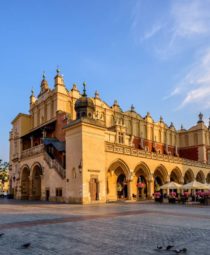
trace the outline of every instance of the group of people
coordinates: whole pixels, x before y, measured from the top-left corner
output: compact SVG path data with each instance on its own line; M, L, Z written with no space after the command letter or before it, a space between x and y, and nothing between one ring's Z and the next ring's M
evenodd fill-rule
M193 192L192 193L188 192L178 193L173 191L168 193L159 192L155 192L154 194L154 198L156 202L160 202L160 203L164 202L164 200L170 203L174 203L178 202L180 203L193 202L199 202L202 204L210 204L210 192L205 192L201 191Z

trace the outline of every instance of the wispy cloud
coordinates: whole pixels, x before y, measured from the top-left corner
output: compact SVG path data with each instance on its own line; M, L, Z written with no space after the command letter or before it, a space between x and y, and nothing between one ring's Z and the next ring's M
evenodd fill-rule
M189 104L193 104L198 103L201 108L210 108L210 104L207 103L210 102L210 48L208 48L201 54L200 55L194 64L191 68L186 74L185 76L179 83L172 92L170 96L180 96L183 98L181 103L178 109L182 108L185 106Z
M210 33L209 27L210 23L210 19L209 10L206 4L210 2L209 0L198 1L196 0L192 0L190 1L176 1L172 6L171 11L173 27L173 32L177 37L188 38L193 37L199 35L205 35Z
M151 45L152 43L152 39L154 40L153 49L156 54L161 58L166 59L196 43L203 37L210 37L210 11L209 13L210 0L204 0L200 1L196 0L178 0L174 1L169 1L169 4L167 8L163 10L161 8L161 15L156 15L153 19L150 15L146 21L143 12L144 11L142 2L138 1L135 7L135 11L133 11L131 28L134 36L135 41L140 44L145 43L146 40L150 40ZM146 24L146 26L142 26L142 17L144 17L144 21Z
M157 34L163 27L163 25L159 24L155 24L157 25L154 25L150 31L145 32L142 38L142 40L146 40L151 38Z
M180 102L177 108L178 109L188 106L190 104L198 104L200 108L206 108L210 109L210 82L210 47L209 43L210 39L210 14L209 10L210 6L210 0L204 0L200 1L196 0L178 0L174 1L169 1L167 7L165 4L161 11L161 16L154 13L147 18L144 13L145 3L142 1L138 1L132 16L132 30L138 44L143 47L149 45L151 51L162 60L168 60L175 57L175 54L182 53L182 57L187 56L189 57L188 66L183 65L179 71L183 76L176 82L177 84L170 94L164 98L177 97L176 99ZM184 72L182 69L188 69ZM190 56L188 52L192 52ZM188 54L184 55L186 51ZM189 66L189 61L191 62Z

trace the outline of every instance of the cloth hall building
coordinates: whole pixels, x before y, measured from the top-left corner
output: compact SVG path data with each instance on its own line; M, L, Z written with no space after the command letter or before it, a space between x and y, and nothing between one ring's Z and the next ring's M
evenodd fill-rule
M120 199L134 200L139 199L151 199L155 191L159 189L159 186L170 181L175 181L182 184L197 180L203 183L210 183L210 127L205 126L202 114L200 114L197 124L188 130L182 129L176 130L173 124L167 125L161 117L156 123L148 112L145 116L140 116L132 105L130 110L123 112L116 100L112 106L107 105L100 97L97 91L92 98L87 96L85 85L82 94L75 84L69 92L66 87L58 69L52 90L44 76L41 82L40 93L36 98L32 90L30 98L30 105L29 114L19 113L12 122L12 129L10 133L10 189L16 199L43 200L88 204L94 202L103 203Z

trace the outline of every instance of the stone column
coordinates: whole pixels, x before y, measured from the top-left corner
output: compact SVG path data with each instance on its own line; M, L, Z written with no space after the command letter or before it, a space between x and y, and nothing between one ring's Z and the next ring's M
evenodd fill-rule
M132 170L129 171L131 171L130 175L129 175L127 180L128 182L128 188L127 186L128 190L128 198L129 200L133 200L133 195L132 197L133 193L133 175Z
M169 183L170 182L170 178L169 174L166 178L166 183ZM167 189L167 195L169 195L170 191L171 190Z
M148 179L148 186L147 195L149 199L152 199L153 198L154 190L154 179L153 175L150 175Z
M133 194L132 182L133 181L129 179L128 182L127 186L128 185L127 187L128 191L128 200L133 200L132 194Z
M29 176L29 200L32 200L33 198L33 180L31 176Z
M31 144L31 148L33 148L33 136L30 137Z
M180 184L184 185L184 178L183 175L180 179ZM179 189L180 194L183 195L184 191L182 188L180 191Z
M41 182L41 199L42 201L46 200L46 194L44 182L44 174L43 172L41 176L40 174ZM43 166L42 171L44 171L44 167Z

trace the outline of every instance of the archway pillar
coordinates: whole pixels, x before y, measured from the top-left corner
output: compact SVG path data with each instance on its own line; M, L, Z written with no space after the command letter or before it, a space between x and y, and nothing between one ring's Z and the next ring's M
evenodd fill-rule
M152 199L153 198L154 190L154 176L152 175L150 175L148 179L148 188L147 195L148 199Z
M29 200L33 200L33 180L32 176L29 176Z
M183 186L184 182L184 178L183 175L180 179L180 184L182 184Z
M168 174L166 178L166 183L169 183L170 181L170 176ZM168 196L170 194L170 190L168 189L166 191Z
M170 176L168 174L166 178L166 183L169 183L170 181Z
M45 187L43 184L44 184L44 168L42 168L42 174L40 175L41 181L41 195L40 199L43 201L46 200Z
M127 179L128 187L128 200L133 200L133 172L134 171L130 170L130 173Z

